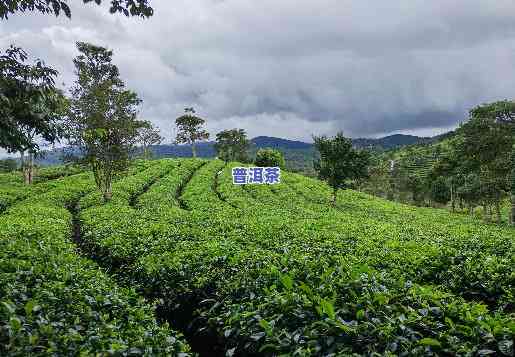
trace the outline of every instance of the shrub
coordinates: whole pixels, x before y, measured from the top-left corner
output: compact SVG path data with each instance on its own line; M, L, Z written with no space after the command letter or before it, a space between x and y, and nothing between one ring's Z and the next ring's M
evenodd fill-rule
M285 161L283 155L280 151L274 149L268 148L258 150L254 163L256 166L265 167L279 167L283 169L285 166Z

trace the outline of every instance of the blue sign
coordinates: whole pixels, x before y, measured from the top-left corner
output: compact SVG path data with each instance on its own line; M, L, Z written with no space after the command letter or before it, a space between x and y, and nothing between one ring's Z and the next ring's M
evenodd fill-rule
M251 167L247 168L243 167L236 167L232 169L233 184L275 184L280 183L280 167Z

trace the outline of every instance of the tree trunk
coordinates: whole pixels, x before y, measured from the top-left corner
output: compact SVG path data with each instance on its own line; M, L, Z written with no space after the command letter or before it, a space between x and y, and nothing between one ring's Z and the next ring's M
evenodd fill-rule
M469 205L469 215L472 217L474 213L473 205Z
M192 154L193 158L196 158L196 151L195 142L192 142L192 146L191 144L192 150Z
M496 201L495 203L495 207L497 218L497 223L500 224L501 224L502 220L501 218L500 201Z
M483 220L487 222L490 222L491 220L491 215L490 206L487 204L486 203L483 207Z
M32 184L33 182L34 170L34 154L33 152L29 152L28 169L28 178L29 184Z
M512 193L511 198L511 221L511 225L515 226L515 193Z
M105 203L109 202L112 198L112 189L111 182L106 182L103 194L104 201Z
M28 184L28 179L26 173L26 166L25 155L24 151L20 151L20 154L21 168L25 184Z
M451 200L451 208L452 212L455 212L455 199L454 194L453 185L450 186Z
M336 205L337 193L337 189L333 189L332 205L334 208Z
M24 151L21 151L21 166L23 174L24 179L24 183L28 185L32 184L33 172L33 153L29 152L26 159Z

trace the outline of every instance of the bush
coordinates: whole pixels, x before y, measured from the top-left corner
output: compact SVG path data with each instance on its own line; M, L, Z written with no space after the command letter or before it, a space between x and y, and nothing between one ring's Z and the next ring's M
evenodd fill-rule
M16 170L18 166L18 165L16 160L11 158L7 158L5 159L1 159L0 162L0 173L11 172Z
M285 161L283 155L280 151L274 149L268 148L260 149L257 153L254 162L255 166L266 167L280 167L282 170L285 166Z

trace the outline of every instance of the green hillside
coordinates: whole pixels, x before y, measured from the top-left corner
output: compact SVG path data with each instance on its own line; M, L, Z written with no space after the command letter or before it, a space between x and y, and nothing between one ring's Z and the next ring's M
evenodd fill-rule
M284 171L279 185L232 185L231 168L239 164L206 159L164 159L138 162L113 187L113 199L105 205L90 174L57 169L29 189L13 174L0 175L0 198L5 197L0 215L0 355L54 354L185 355L197 353L204 356L289 355L307 356L316 355L512 355L515 330L514 290L515 274L515 228L484 224L475 219L439 209L408 206L350 190L340 193L335 208L328 205L332 190L321 181Z

